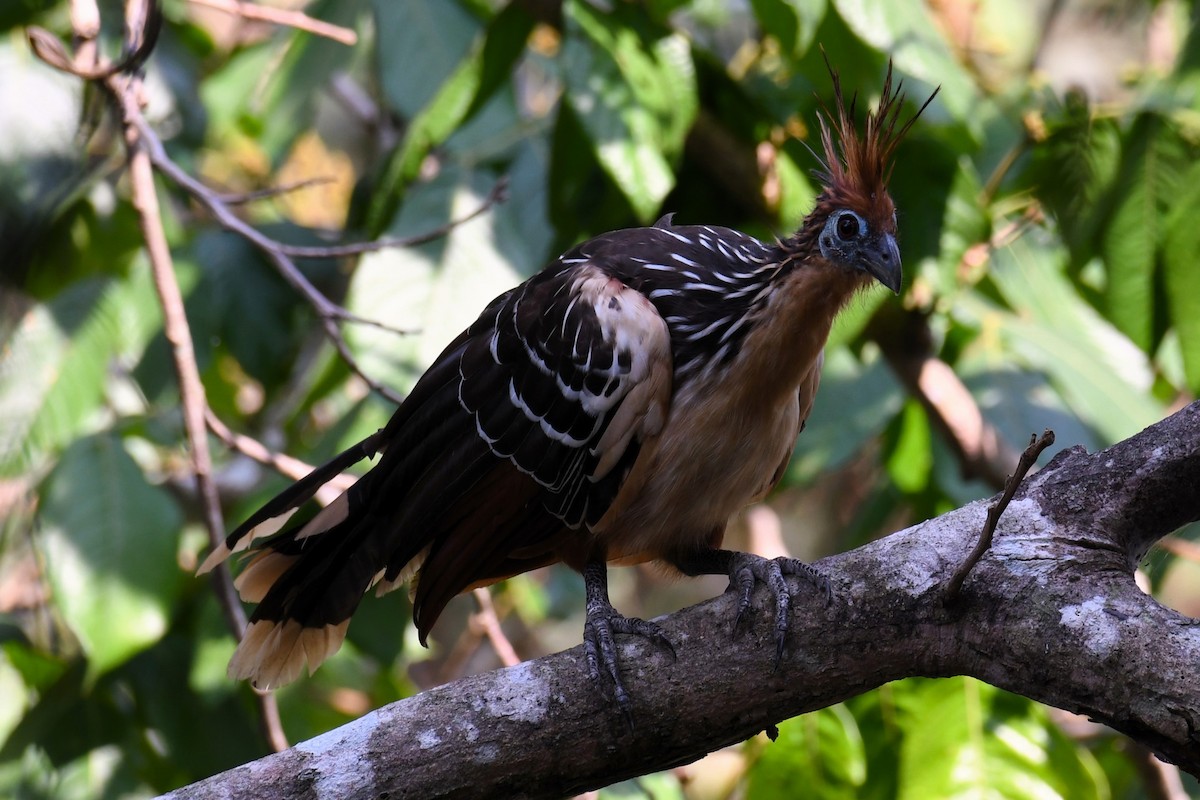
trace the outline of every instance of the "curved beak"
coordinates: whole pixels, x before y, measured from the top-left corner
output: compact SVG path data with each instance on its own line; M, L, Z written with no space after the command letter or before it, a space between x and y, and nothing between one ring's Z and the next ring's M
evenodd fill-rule
M864 249L861 253L861 267L898 296L902 279L901 260L898 246L892 234L882 234L875 242L873 246Z

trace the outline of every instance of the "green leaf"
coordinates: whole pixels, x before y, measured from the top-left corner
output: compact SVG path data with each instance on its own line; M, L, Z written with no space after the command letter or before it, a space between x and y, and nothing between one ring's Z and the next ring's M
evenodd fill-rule
M958 270L969 247L988 240L990 221L986 209L981 207L980 198L983 188L973 164L965 158L960 160L959 167L955 172L949 192L944 201L944 212L935 262L937 267L935 289L939 295L946 296L957 292L962 282Z
M979 121L972 112L978 100L978 92L973 81L954 55L940 31L940 26L932 17L926 4L920 0L832 0L839 15L857 36L877 50L889 54L897 70L926 84L929 91L940 85L939 101L954 119L978 134ZM829 53L833 67L838 68L838 53ZM912 89L912 96L924 95L928 92Z
M1045 115L1047 138L1032 149L1029 175L1039 196L1052 212L1075 265L1085 263L1095 256L1102 241L1102 227L1108 218L1114 198L1111 188L1120 167L1122 143L1120 131L1114 119L1094 119L1085 97L1072 93L1067 96L1061 107L1056 107Z
M1115 205L1111 217L1102 229L1101 252L1106 265L1105 310L1108 318L1143 350L1149 351L1152 345L1154 314L1154 274L1158 249L1165 238L1166 214L1187 183L1180 178L1188 164L1187 152L1177 135L1155 115L1143 114L1135 122L1125 142L1120 173L1110 191Z
M366 255L356 270L347 294L347 306L362 317L386 321L389 325L420 334L405 337L360 325L347 329L347 336L367 373L398 390L407 391L445 345L473 320L494 297L518 284L521 277L513 265L537 263L535 255L526 252L526 245L512 228L499 222L504 219L495 208L457 227L443 238L416 248L391 249ZM479 207L487 188L484 175L468 174L454 168L444 170L434 182L413 190L388 233L401 237L427 231L455 218L462 218Z
M893 695L897 702L901 732L899 772L900 777L899 798L994 798L1069 797L1082 799L1107 797L1107 786L1087 751L1066 739L1048 720L1042 707L1027 699L1011 695L973 679L961 677L937 680L919 679L893 684Z
M1200 392L1200 269L1196 268L1200 247L1200 165L1193 164L1180 182L1182 190L1164 224L1165 228L1163 255L1164 281L1171 321L1176 330L1188 385L1193 393Z
M564 4L564 38L561 54L565 99L578 118L602 167L623 193L640 221L651 222L675 181L671 162L679 153L698 108L695 72L686 38L677 33L657 34L642 31L628 16L637 12L623 6L608 15L579 0Z
M534 21L520 9L514 5L505 9L492 20L484 37L478 40L445 80L428 104L412 119L404 138L390 156L383 177L370 202L366 225L371 237L378 236L391 222L409 185L416 179L426 156L475 115L507 80L516 62L524 53L524 44ZM412 70L412 64L407 64L406 69L422 76L422 80L429 81L423 70Z
M181 513L172 498L162 489L149 485L118 439L111 435L98 435L73 442L41 489L41 547L55 603L89 658L89 673L94 677L115 667L162 637L184 577L175 560Z
M893 482L901 491L911 494L919 493L928 486L932 465L932 438L927 415L916 401L909 399L899 419L899 433L895 444L886 462L886 466Z
M391 0L371 0L380 41L375 49L381 88L389 106L404 117L413 118L435 100L440 88L469 58L480 29L480 22L457 2L396 3Z
M1119 441L1162 418L1163 407L1149 395L1153 375L1146 355L1081 298L1063 272L1067 254L1050 241L1046 232L1035 230L995 253L989 274L1014 314L991 307L979 293L963 297L956 308L976 317L976 324L1005 345L1001 357L1016 358L1028 368L1042 371L1072 411L1095 430L1104 444Z
M763 32L776 37L779 41L785 53L795 56L802 54L809 49L827 9L827 0L751 0L751 5Z
M807 482L847 461L884 430L891 419L904 405L903 391L882 358L877 354L864 366L845 348L827 350L821 383L812 412L804 430L798 439L795 452L787 474L789 483Z
M0 360L0 474L14 474L37 462L44 454L53 453L82 432L93 430L105 421L102 405L112 363L136 359L161 320L147 265L141 259L127 279L96 279L74 283L48 303L31 305L3 346L4 358Z
M862 736L854 717L844 705L839 704L780 723L778 740L766 747L748 772L747 798L754 800L796 797L799 789L805 798L855 798L866 780L867 770Z
M294 140L313 120L317 100L330 80L354 58L355 49L327 38L300 31L289 32L283 57L267 67L267 82L260 73L248 86L244 85L241 106L252 114L262 123L259 142L275 161L281 159ZM364 0L319 0L306 6L305 12L313 18L354 29L364 5ZM263 86L261 91L253 91L256 86Z

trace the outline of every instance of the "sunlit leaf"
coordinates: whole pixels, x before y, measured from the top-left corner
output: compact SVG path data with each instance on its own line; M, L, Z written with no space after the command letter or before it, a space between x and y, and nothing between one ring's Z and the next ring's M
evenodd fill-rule
M1200 167L1193 164L1180 181L1181 191L1165 224L1166 229L1163 255L1165 284L1171 320L1176 329L1188 384L1193 393L1200 392L1200 269L1197 262L1200 245Z
M678 33L655 35L647 42L634 26L620 26L617 14L604 14L585 2L577 0L564 5L566 28L561 57L567 99L590 139L599 162L624 194L641 221L650 222L675 181L670 161L677 155L697 108L695 76L686 39Z
M102 403L112 367L123 361L130 366L161 322L148 269L144 263L125 279L79 281L46 304L31 304L6 343L0 363L0 474L11 474L35 462L46 453L57 451L75 436L95 429L104 421Z
M833 5L846 24L861 38L875 48L889 55L898 70L926 84L928 91L940 85L940 101L956 120L973 128L979 123L971 114L972 107L977 100L977 91L968 74L956 59L925 4L917 0L833 0ZM837 67L837 53L832 53L831 59ZM914 96L926 93L914 90Z
M1107 797L1107 788L1088 755L1046 724L1041 707L1031 701L1015 697L973 679L959 678L907 681L893 689L901 714L899 722L903 737L900 746L899 798L1054 798L1066 793L1082 799Z
M783 722L778 726L779 736L776 742L766 747L749 771L746 797L755 800L796 797L798 792L810 798L856 798L867 777L867 770L862 737L855 719L846 707L839 704Z
M1044 372L1070 408L1099 433L1103 442L1114 442L1129 436L1161 418L1162 406L1148 394L1152 378L1146 355L1078 296L1064 274L1065 253L1058 251L1035 232L996 252L989 273L1016 314L991 310L980 296L963 298L962 308L971 309L983 329L994 332L1026 366Z
M78 440L67 450L42 489L40 545L55 604L83 647L93 676L112 669L162 636L184 576L174 560L181 517L177 504L161 489L150 485L115 436L99 435Z
M932 463L931 442L932 438L927 415L914 400L906 403L899 420L899 432L894 446L886 464L890 477L900 490L909 493L918 493L928 484Z
M359 325L348 332L367 372L398 390L406 391L434 357L498 295L521 282L514 265L534 263L534 257L525 251L525 245L512 229L498 223L494 209L456 228L444 238L416 248L391 249L366 256L356 271L346 301L356 313L414 333L405 337ZM483 176L464 175L448 169L436 182L411 193L390 232L397 237L425 232L477 209L484 196Z

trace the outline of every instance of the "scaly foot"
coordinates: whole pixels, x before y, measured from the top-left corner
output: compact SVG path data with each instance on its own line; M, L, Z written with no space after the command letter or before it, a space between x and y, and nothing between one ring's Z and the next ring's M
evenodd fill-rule
M765 583L775 598L775 615L774 630L775 650L774 667L777 668L782 657L791 614L791 596L785 578L788 574L806 578L822 595L827 606L832 599L832 590L829 581L819 570L797 559L782 557L770 559L748 553L714 549L674 562L679 569L688 575L713 574L726 574L729 578L729 590L737 590L738 602L733 631L737 632L744 614L751 604L753 589L757 583Z
M615 610L608 597L606 564L601 561L589 563L583 572L587 597L586 618L583 637L586 661L590 677L600 687L603 682L602 673L613 683L613 697L631 729L633 728L632 700L621 679L614 638L614 634L634 634L650 640L667 650L675 657L674 647L658 625L642 619L625 617Z

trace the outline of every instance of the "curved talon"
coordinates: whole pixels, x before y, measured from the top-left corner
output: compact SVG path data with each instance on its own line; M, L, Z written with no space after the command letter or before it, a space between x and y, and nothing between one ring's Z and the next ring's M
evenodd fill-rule
M584 570L585 587L588 597L583 638L586 663L591 680L602 688L602 668L613 686L613 696L629 727L633 730L632 700L621 679L614 634L626 634L639 636L660 645L669 652L674 660L677 656L674 646L657 624L638 618L625 617L615 610L608 598L606 570L603 562L588 564Z
M828 579L817 569L797 559L785 557L770 559L747 553L734 553L729 567L730 589L737 589L739 599L733 629L735 636L746 611L751 605L754 586L760 582L766 584L775 598L776 606L774 625L775 653L773 669L777 669L783 655L787 632L790 625L791 604L792 598L784 576L791 575L803 577L822 595L826 606L832 601L832 587Z
M613 687L613 697L632 731L633 726L632 700L620 677L614 634L629 634L643 637L661 646L671 654L673 661L677 656L675 648L657 624L638 618L631 618L623 616L610 606L589 607L583 635L586 661L590 678L598 684L602 682L601 663Z

